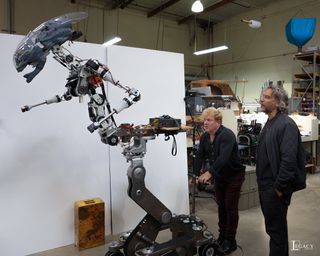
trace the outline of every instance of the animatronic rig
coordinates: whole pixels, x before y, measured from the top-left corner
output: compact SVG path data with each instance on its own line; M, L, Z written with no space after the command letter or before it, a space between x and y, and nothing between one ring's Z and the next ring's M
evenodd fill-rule
M83 60L73 55L62 45L67 41L73 41L81 36L81 32L72 30L72 24L87 17L87 13L71 13L48 20L29 33L19 44L14 54L14 63L18 72L23 71L29 64L35 68L32 72L24 75L28 84L44 68L48 54L52 52L53 58L69 70L66 87L66 92L36 105L27 105L22 108L23 112L28 111L35 107L45 104L57 103L70 100L75 97L89 96L88 108L89 116L92 122L87 128L92 133L98 129L102 142L114 146L121 142L124 156L130 164L127 174L129 182L128 196L147 212L146 216L139 223L133 231L121 235L119 241L111 242L106 256L137 255L194 255L198 253L202 256L218 255L218 246L211 233L206 230L206 225L198 217L186 215L175 215L158 199L147 189L144 182L146 171L143 165L143 158L146 153L146 142L163 133L167 138L183 131L180 120L166 116L151 119L148 125L135 126L127 124L116 125L114 115L129 107L140 100L141 96L137 89L121 85L119 81L115 80L107 66L94 59ZM118 107L111 109L106 94L104 80L125 91L126 95L122 100ZM159 232L168 228L172 234L172 239L164 243L157 243L156 238Z

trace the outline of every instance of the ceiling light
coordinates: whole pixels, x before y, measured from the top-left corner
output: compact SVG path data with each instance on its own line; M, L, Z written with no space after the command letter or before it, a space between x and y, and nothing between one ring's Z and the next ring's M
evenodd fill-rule
M204 9L203 5L200 0L198 0L193 3L191 8L192 12L199 13L203 11Z
M195 55L200 55L204 54L211 53L224 50L229 49L227 46L223 45L223 46L216 47L204 50L194 52Z
M115 37L113 38L108 41L104 43L103 42L103 46L107 46L105 47L112 45L121 41L122 39L119 37Z
M249 26L250 27L256 29L261 27L262 23L260 21L254 20L249 20L241 19L241 22L247 23Z

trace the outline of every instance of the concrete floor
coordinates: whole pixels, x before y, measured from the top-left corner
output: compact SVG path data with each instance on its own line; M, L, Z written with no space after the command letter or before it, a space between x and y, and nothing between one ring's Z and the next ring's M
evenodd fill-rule
M307 176L307 189L297 192L293 196L292 201L288 213L289 241L290 256L320 256L320 173ZM268 237L265 232L264 225L264 220L259 206L245 211L240 211L240 218L237 237L238 244L243 248L243 252L239 249L232 253L233 256L261 256L268 255ZM217 206L212 198L196 198L196 215L203 219L207 225L209 230L216 235L217 229ZM106 245L80 251L72 245L63 247L31 255L33 256L104 256L108 249ZM306 246L300 250L298 244ZM296 246L294 251L292 250L294 242ZM108 242L114 238L107 238ZM161 234L164 236L167 234Z

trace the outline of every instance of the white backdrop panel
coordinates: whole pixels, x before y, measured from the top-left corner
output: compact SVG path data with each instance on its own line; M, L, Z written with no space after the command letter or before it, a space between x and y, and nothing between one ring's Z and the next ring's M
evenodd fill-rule
M12 63L12 54L22 37L0 34L1 54L0 73L1 77L0 114L0 200L4 203L0 213L0 255L20 256L74 243L73 205L74 201L100 196L106 203L106 234L111 232L110 199L110 185L109 174L111 167L112 173L113 220L114 234L133 228L144 214L142 210L126 196L127 181L126 172L128 166L121 154L120 147L111 147L111 161L109 161L109 148L101 143L98 135L89 133L86 128L90 121L88 116L86 103L80 104L74 99L69 102L40 107L21 114L20 107L26 104L35 104L62 92L69 72L50 57L43 71L28 86L21 74L17 74ZM184 93L183 80L183 55L123 47L112 47L108 52L108 61L106 61L106 49L99 45L76 43L68 47L72 53L82 58L97 58L103 63L108 63L114 76L123 83L138 88L142 93L142 101L116 117L118 122L148 123L148 118L167 114L185 120L183 97ZM144 160L147 171L146 183L149 189L175 213L188 213L188 206L186 144L185 134L180 134L177 139L178 149L178 157L170 156L171 142L164 142L162 137L148 143L148 153ZM123 97L123 91L117 88L112 88L110 95L114 104L118 103Z
M150 117L157 117L165 114L177 118L181 118L185 123L184 86L184 62L182 54L118 46L112 46L107 49L107 62L115 79L119 79L122 84L139 89L142 95L141 101L116 116L118 124L123 123L147 124ZM178 156L171 156L172 140L165 142L163 135L147 143L147 153L144 159L144 165L146 169L146 187L174 213L189 213L188 192L186 137L185 133L177 135ZM120 233L134 228L146 213L127 196L127 188L128 184L127 175L128 164L123 157L119 159L122 149L118 146L110 150L110 161L112 192L111 198L112 202L112 219L113 233ZM112 105L116 105L123 96L123 91L119 89L114 89L109 84L109 94Z
M101 197L106 203L106 218L107 232L110 233L110 218L108 166L108 146L101 144L98 134L90 134L86 128L90 123L85 103L79 104L76 99L58 104L40 107L24 114L20 111L20 107L26 104L38 103L57 94L64 92L64 87L69 71L55 61L50 56L44 69L34 80L31 84L27 84L21 74L17 74L12 62L12 55L22 37L0 34L1 55L0 72L1 81L0 108L0 199L1 203L0 220L0 255L20 256L74 243L74 218L73 203L77 200L81 200L94 197ZM105 49L98 45L79 43L75 43L69 47L72 53L82 58L97 58L102 62L106 62Z

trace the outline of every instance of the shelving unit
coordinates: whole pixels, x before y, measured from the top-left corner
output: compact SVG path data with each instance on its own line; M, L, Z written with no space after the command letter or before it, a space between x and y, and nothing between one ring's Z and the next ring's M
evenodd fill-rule
M298 110L300 114L308 114L312 113L316 116L320 115L320 110L319 106L320 100L319 96L320 96L319 90L320 86L320 51L314 51L312 52L304 52L299 54L295 54L294 59L299 66L301 71L294 74L294 79L292 85L292 103L296 106L291 110ZM306 164L306 168L309 172L314 173L316 168L317 163L316 158L316 142L318 139L318 120L313 120L310 130L314 132L313 136L307 137L309 136L302 137L307 152L309 152L310 156Z
M292 98L295 99L291 102L295 102L295 106L291 106L291 109L295 111L296 110L303 114L307 114L312 113L317 116L317 106L319 102L319 88L320 66L320 52L315 51L313 52L306 52L295 54L294 57L295 62L300 66L302 72L297 72L294 74L294 78L292 86Z

